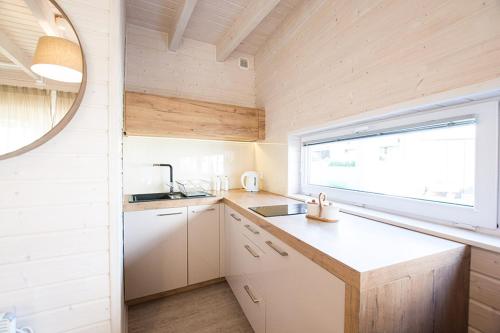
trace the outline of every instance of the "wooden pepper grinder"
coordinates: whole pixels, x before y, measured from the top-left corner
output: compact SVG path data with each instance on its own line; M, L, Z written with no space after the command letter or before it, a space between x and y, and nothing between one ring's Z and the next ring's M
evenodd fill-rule
M318 217L322 217L322 209L324 204L325 204L327 197L325 193L321 192L320 192L318 196L319 212Z

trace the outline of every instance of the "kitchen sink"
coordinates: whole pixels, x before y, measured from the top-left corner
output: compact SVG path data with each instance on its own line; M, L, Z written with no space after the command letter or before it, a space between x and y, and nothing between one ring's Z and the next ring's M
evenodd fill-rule
M200 191L195 193L192 195L187 196L180 192L172 192L158 193L138 194L134 194L130 196L129 201L130 203L145 202L163 200L174 200L190 198L197 197L213 197L213 195L209 193Z

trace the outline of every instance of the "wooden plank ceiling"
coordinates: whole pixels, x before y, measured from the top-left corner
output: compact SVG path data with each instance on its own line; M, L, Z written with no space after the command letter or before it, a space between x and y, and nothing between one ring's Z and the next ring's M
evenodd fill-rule
M183 37L217 45L230 30L241 18L243 14L249 14L245 10L254 0L198 0L185 29ZM127 0L126 17L127 23L136 25L146 28L171 34L179 12L187 0ZM272 33L284 19L302 0L280 0L267 15L260 13L256 15L256 21L251 22L257 24L248 35L240 35L239 37L245 36L234 51L254 55ZM264 16L261 20L257 18L257 15Z
M54 28L49 26L47 20L60 12L47 0L0 0L0 84L17 86L53 89L67 91L78 91L79 85L65 83L49 80L41 80L41 78L30 70L32 60L39 38L49 34L54 35ZM70 31L64 33L64 37L69 39L75 41L77 37ZM44 15L52 16L50 18L44 17Z
M26 56L32 57L36 47L38 39L45 34L35 18L23 0L0 0L0 30L9 37L12 42L16 45L24 52Z

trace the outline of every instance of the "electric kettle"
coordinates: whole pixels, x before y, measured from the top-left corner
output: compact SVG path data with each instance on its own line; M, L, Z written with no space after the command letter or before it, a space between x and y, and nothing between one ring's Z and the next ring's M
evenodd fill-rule
M241 178L241 182L244 189L249 192L258 192L259 190L259 180L258 173L254 171L247 171L242 174Z

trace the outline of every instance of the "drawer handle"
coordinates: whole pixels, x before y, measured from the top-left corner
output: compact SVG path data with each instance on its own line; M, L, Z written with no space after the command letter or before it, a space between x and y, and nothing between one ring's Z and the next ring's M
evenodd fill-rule
M245 285L244 288L247 293L251 299L253 303L259 303L260 301L259 299L255 297L255 296L248 285Z
M240 221L242 220L233 214L231 214L229 215L235 219L235 220Z
M243 246L245 247L245 248L253 257L258 258L260 257L259 254L258 254L248 245Z
M254 229L248 224L247 223L244 227L248 229L248 230L254 234L260 234L260 232L259 231Z
M288 254L287 252L280 249L274 244L270 241L266 241L265 243L270 247L277 252L282 256L288 256Z
M160 217L163 216L169 216L176 215L180 215L183 213L181 212L176 212L174 213L168 213L158 214L156 215Z
M192 213L200 213L210 211L215 211L215 208L208 208L210 209L206 209L197 211L196 210L192 210Z

